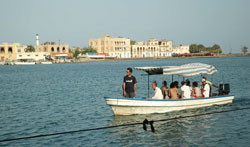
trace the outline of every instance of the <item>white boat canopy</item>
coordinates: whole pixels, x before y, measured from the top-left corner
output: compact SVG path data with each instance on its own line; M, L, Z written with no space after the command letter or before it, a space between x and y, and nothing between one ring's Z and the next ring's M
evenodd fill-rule
M191 64L186 64L179 66L168 66L150 67L136 67L133 69L138 70L142 70L146 72L150 75L155 75L159 74L166 75L177 75L185 77L189 76L193 76L203 74L213 74L217 71L215 67L211 65L200 63L189 63Z

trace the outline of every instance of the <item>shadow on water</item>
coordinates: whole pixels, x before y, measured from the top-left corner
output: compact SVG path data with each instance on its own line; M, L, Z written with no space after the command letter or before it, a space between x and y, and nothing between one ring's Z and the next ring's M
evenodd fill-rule
M208 115L197 117L186 118L167 121L159 122L155 122L154 125L156 132L152 133L148 124L148 131L144 131L142 125L119 127L121 128L115 128L109 133L110 137L119 136L117 137L122 139L118 141L124 145L138 145L142 144L155 145L167 145L182 146L186 144L192 145L199 146L201 142L205 144L203 145L213 146L218 144L217 140L224 139L222 135L228 132L228 128L232 128L232 126L237 125L238 121L235 125L229 122L235 122L238 112L230 112L228 113L216 114ZM178 111L161 114L138 115L122 116L114 116L114 118L109 124L109 126L131 123L143 122L146 117L149 120L157 120L168 119L177 117L182 116L189 116L199 114L235 109L237 105L240 107L237 100L235 103L208 107ZM238 127L233 127L237 131L241 129L239 125ZM241 118L246 116L249 114L245 114ZM124 138L127 141L123 141Z
M199 142L204 138L198 137L190 137L190 134L196 133L198 135L204 135L201 130L204 129L210 129L215 121L221 117L218 115L207 115L207 116L188 118L174 120L161 122L155 122L154 125L156 132L152 133L148 124L148 131L144 131L142 125L128 126L120 128L116 128L110 133L110 137L119 136L127 140L131 140L128 142L124 142L120 140L124 145L137 145L141 143L144 144L144 143L157 145L162 145L168 143L170 143L166 145L184 145L181 143L187 142L194 145L200 145L198 144L193 144L193 142ZM209 112L216 110L221 109L221 107L213 106L215 107L211 107L196 109L192 109L161 114L140 115L120 116L114 116L114 120L109 123L109 126L130 123L142 122L146 118L149 120L155 120L168 119L181 116L186 116L204 113ZM230 105L224 105L224 107L230 107ZM196 127L201 126L203 127Z

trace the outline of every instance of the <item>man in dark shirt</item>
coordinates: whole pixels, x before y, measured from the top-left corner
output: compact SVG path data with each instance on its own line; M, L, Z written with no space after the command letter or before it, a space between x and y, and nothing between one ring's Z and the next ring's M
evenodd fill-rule
M122 87L123 89L123 96L130 98L132 98L136 96L136 86L137 82L135 77L132 74L132 68L127 68L126 72L126 76L124 78Z

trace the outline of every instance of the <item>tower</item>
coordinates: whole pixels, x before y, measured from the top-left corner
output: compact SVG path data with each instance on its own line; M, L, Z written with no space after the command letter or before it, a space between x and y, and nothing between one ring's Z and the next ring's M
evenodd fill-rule
M36 34L36 46L39 46L39 36L40 35Z

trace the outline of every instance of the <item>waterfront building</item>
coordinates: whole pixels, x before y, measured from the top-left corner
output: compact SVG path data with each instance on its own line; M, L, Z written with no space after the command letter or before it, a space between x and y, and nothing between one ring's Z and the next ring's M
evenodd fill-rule
M17 53L16 58L16 60L26 60L31 59L37 61L45 61L47 57L48 58L50 55L50 53L46 52L19 52L21 53Z
M65 44L61 44L49 43L44 43L46 44L38 45L37 47L40 52L47 52L49 53L51 58L53 59L57 59L61 58L64 59L70 57L70 58L73 57L72 53L69 53L69 45ZM52 58L55 57L57 58Z
M69 51L69 45L65 44L61 44L47 43L49 44L45 44L39 45L37 47L39 52L43 52L56 53L68 53Z
M173 53L178 54L190 53L189 48L189 46L187 45L181 45L179 46L173 46L172 51Z
M110 35L106 35L100 38L94 39L89 39L89 47L90 47L97 50L97 53L104 53L109 55L110 56L120 58L131 58L131 52L130 39L121 37L117 37L115 38L110 36Z
M22 45L19 43L4 43L0 45L0 61L11 61L16 60L17 56L18 53L25 52L25 50L27 47L26 45Z
M164 40L163 40L152 39L146 42L137 42L133 45L131 46L132 50L132 57L135 58L152 57L162 57L171 56L172 54L172 41Z
M19 43L4 43L0 45L0 61L11 61L22 60L26 60L31 59L37 61L41 60L43 61L47 59L45 58L51 54L47 52L25 52L25 50L27 47L27 45L22 45Z
M172 54L177 54L190 53L189 50L189 46L182 46L184 45L177 46L173 46L173 42L168 40L162 40L152 39L146 42L137 42L133 45L130 47L132 48L131 53L133 58L137 58L152 57L166 57L174 55Z

